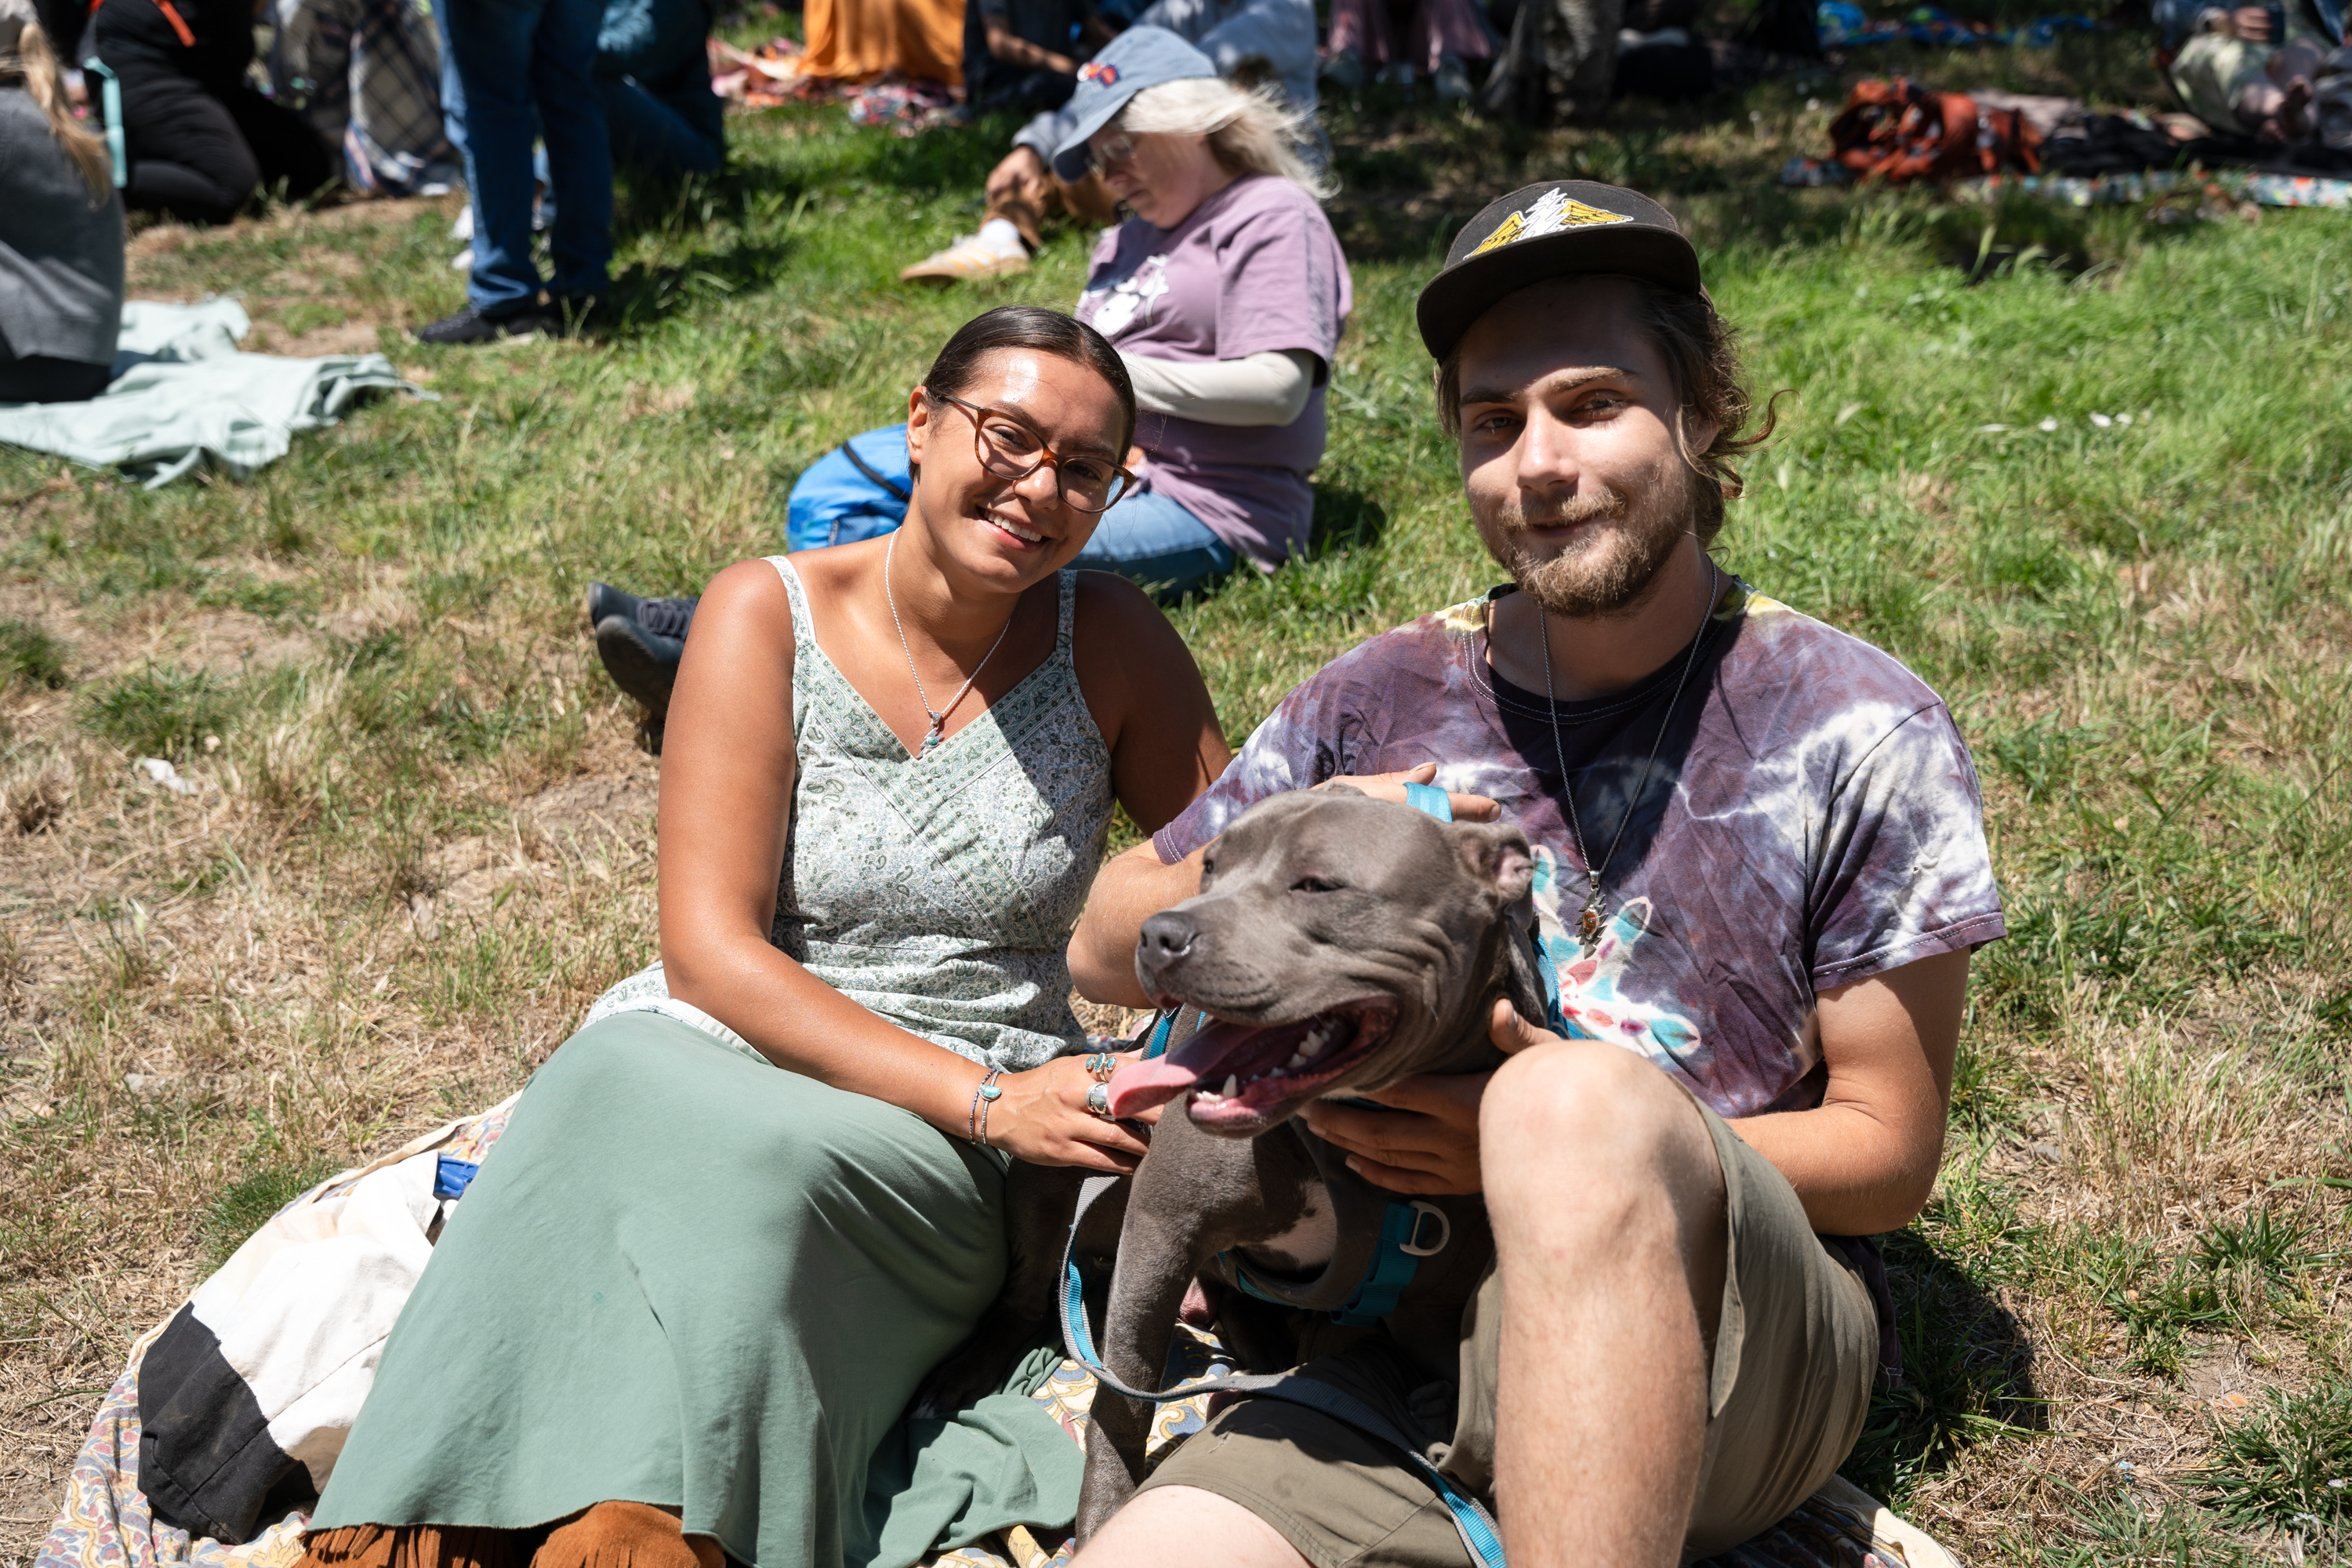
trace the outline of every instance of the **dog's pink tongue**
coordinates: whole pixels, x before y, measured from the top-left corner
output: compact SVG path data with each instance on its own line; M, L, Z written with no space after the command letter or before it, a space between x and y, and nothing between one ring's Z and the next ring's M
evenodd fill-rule
M1131 1063L1119 1068L1110 1080L1108 1097L1112 1114L1118 1118L1130 1118L1176 1099L1197 1085L1201 1073L1180 1066L1169 1057L1165 1057Z
M1213 1021L1165 1056L1126 1065L1118 1069L1109 1083L1109 1104L1114 1117L1128 1118L1172 1101L1218 1068L1228 1053L1258 1031L1247 1026Z

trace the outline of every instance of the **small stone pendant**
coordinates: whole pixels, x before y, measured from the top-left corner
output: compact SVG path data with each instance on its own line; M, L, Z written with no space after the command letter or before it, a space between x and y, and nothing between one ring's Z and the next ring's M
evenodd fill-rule
M1602 922L1596 904L1588 903L1581 910L1579 921L1579 940L1582 946L1589 951L1598 944Z
M919 755L927 754L933 749L941 743L943 737L940 726L934 724L927 733L922 742Z

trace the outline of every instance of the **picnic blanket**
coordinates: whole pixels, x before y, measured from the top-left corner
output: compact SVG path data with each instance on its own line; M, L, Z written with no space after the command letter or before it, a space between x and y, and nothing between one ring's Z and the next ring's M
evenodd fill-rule
M216 299L192 305L126 300L111 383L97 398L79 403L0 405L0 440L93 467L117 467L146 476L146 489L163 486L208 460L234 478L243 479L286 454L295 433L331 426L353 401L378 389L432 396L404 379L382 353L299 358L242 353L236 345L250 330L249 319L235 300Z
M315 1492L331 1468L407 1280L413 1284L415 1245L428 1246L464 1184L501 1137L513 1100L448 1124L302 1194L264 1226L172 1319L141 1337L98 1409L34 1568L295 1568ZM285 1471L285 1480L253 1498L259 1507L219 1533L194 1534L158 1519L142 1484L142 1468L179 1462L184 1473L172 1483L186 1497L191 1476L182 1457L202 1447L202 1432L151 1430L142 1423L142 1373L149 1377L148 1415L167 1428L173 1401L151 1384L169 1375L177 1393L190 1389L189 1368L207 1364L206 1342L217 1349L210 1364L233 1370L251 1391L258 1420L216 1434L215 1458L244 1453L248 1481L260 1460ZM1940 1546L1851 1483L1836 1479L1766 1534L1695 1568L1958 1568ZM972 1544L929 1557L923 1568L1066 1568L1076 1549L1065 1532L1014 1524ZM1043 1351L1029 1363L1033 1398L1082 1452L1096 1381L1079 1363ZM1232 1371L1213 1337L1185 1327L1173 1346L1164 1382L1190 1381ZM1150 1463L1207 1424L1206 1394L1160 1406L1147 1443Z

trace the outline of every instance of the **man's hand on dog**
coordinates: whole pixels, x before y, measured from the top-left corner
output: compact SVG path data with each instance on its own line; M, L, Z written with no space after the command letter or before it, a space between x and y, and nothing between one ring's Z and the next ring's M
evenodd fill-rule
M1346 1152L1349 1168L1370 1184L1402 1193L1424 1194L1469 1194L1482 1192L1478 1125L1480 1101L1491 1074L1416 1076L1361 1096L1391 1109L1377 1112L1324 1101L1312 1102L1301 1114L1318 1135ZM1490 1039L1506 1056L1559 1037L1522 1019L1509 1001L1498 998L1490 1020Z
M1346 786L1373 798L1406 805L1406 784L1430 784L1434 783L1437 763L1425 763L1409 770L1376 775L1336 776L1315 787ZM1448 797L1454 820L1468 822L1486 822L1497 819L1500 808L1493 799L1474 794L1448 792Z

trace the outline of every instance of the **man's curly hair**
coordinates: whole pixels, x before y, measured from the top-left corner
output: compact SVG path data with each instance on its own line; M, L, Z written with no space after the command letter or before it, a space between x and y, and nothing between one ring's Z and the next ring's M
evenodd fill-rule
M1745 433L1756 412L1738 356L1737 334L1705 294L1686 294L1633 278L1622 278L1636 290L1635 324L1666 361L1678 406L1674 432L1677 451L1703 482L1694 487L1694 530L1703 547L1712 542L1723 525L1725 502L1744 494L1744 480L1736 464L1771 437L1777 426L1777 395L1766 409L1761 428ZM1440 422L1450 437L1460 438L1459 344L1436 369L1435 386ZM1717 433L1704 450L1692 451L1685 434L1692 426L1712 424Z

